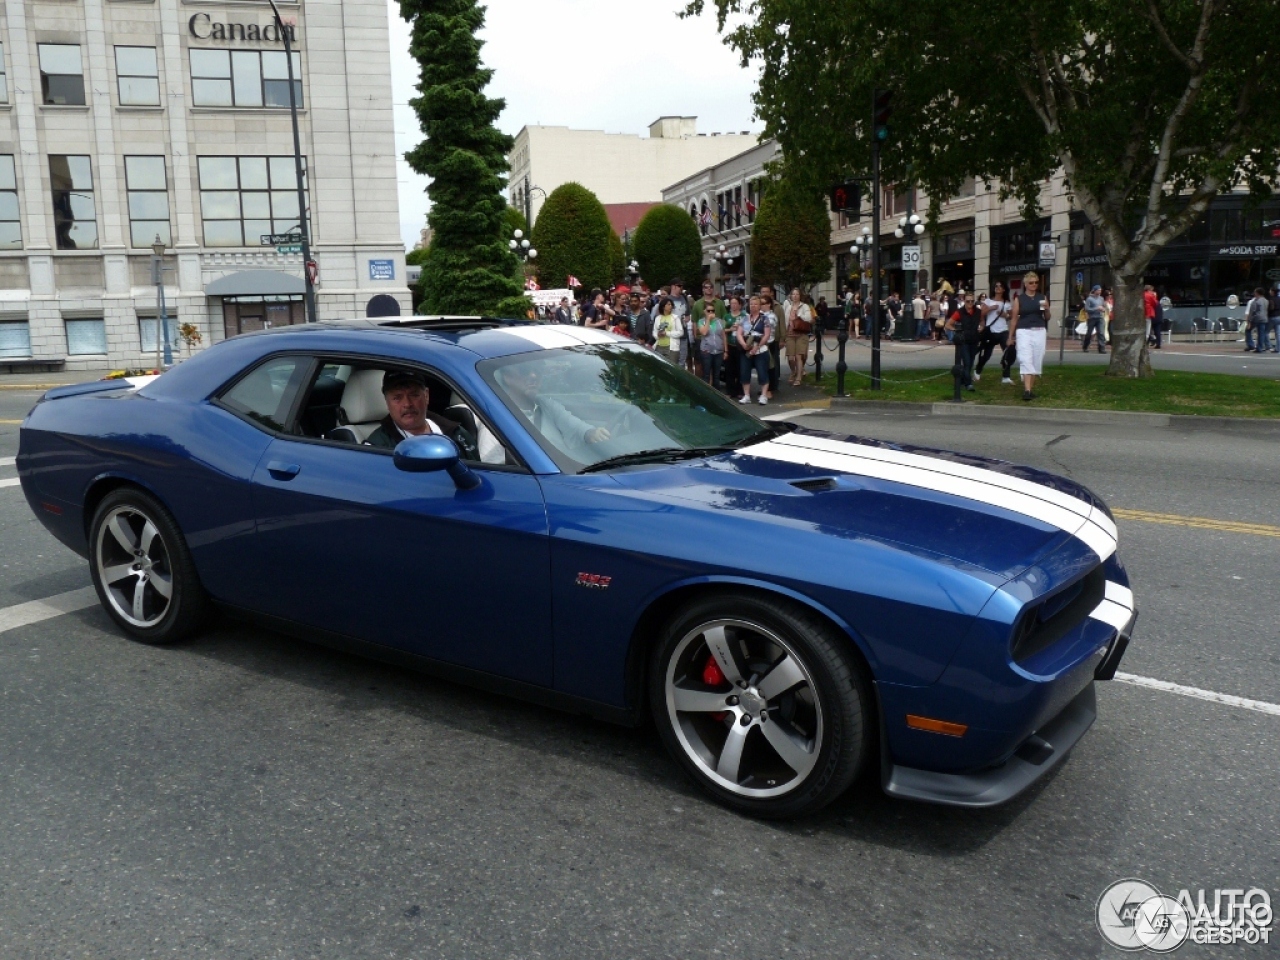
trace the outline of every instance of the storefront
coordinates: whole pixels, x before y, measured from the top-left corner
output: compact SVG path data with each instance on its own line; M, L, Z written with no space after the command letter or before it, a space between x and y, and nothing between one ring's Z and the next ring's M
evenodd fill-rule
M205 290L207 297L221 297L225 337L229 337L258 330L303 323L306 319L304 301L304 283L301 278L280 271L252 270L226 275L208 284Z
M953 290L974 290L974 231L971 225L962 230L945 233L937 238L933 244L932 281L935 290L944 281L950 284ZM944 224L944 228L952 226Z
M1021 289L1023 277L1027 272L1037 272L1041 279L1041 290L1048 291L1049 271L1039 266L1039 243L1052 240L1051 227L1049 217L1031 223L1024 222L990 229L991 256L988 283L992 288L996 282L1002 282L1011 294Z

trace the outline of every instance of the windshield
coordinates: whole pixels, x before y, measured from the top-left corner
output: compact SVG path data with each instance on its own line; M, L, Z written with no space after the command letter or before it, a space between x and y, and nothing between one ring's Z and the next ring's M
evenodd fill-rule
M637 344L610 343L541 351L481 362L478 371L561 469L571 473L632 454L687 451L733 447L761 434L764 425L708 385Z

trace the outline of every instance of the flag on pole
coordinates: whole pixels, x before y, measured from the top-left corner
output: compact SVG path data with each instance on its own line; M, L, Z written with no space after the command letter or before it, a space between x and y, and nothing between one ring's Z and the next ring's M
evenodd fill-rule
M749 216L754 215L757 209L756 205L750 200L746 200L746 211Z
M703 226L708 226L711 222L711 213L709 208L704 210L699 218L699 224Z
M580 288L582 285L580 280L572 275L567 276L566 286L573 288Z

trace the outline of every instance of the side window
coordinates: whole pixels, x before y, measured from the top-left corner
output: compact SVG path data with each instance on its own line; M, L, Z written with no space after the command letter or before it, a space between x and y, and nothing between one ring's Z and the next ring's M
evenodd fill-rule
M494 432L475 412L472 405L442 379L427 371L402 369L412 377L391 392L403 422L392 420L400 429L393 438L387 436L383 425L393 406L384 390L389 372L401 372L402 368L370 364L349 365L336 360L321 360L297 420L301 436L347 445L391 449L404 431L415 432L414 426L453 435L468 462L495 465L519 465Z
M292 403L298 392L303 376L310 366L310 358L291 356L276 358L263 363L236 383L220 397L220 403L232 411L261 425L271 431L284 432Z

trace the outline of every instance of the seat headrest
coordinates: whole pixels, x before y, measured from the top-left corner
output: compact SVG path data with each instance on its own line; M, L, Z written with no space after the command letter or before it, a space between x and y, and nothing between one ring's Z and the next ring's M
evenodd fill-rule
M368 423L382 420L388 413L381 386L384 371L380 369L365 369L352 372L342 393L341 407L348 423Z

